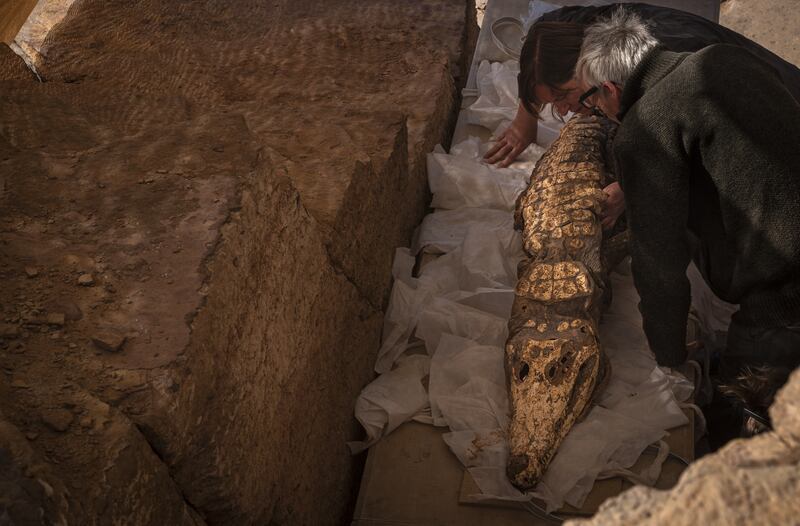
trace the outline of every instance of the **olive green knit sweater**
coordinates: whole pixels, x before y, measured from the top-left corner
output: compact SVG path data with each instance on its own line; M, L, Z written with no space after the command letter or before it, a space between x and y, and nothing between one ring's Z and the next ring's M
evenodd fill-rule
M673 366L685 360L685 329L691 289L685 274L691 256L686 229L700 238L705 266L702 270L713 291L725 301L742 304L736 321L766 327L800 322L800 108L770 67L745 50L731 45L714 45L695 53L672 53L658 47L647 54L624 86L619 117L621 123L614 144L621 186L625 192L635 283L640 295L645 334L660 364Z

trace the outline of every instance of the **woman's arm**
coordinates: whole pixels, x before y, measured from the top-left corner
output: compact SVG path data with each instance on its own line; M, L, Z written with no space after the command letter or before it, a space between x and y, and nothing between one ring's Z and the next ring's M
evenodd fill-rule
M488 163L493 164L498 163L498 167L507 167L532 143L536 141L538 128L538 119L527 111L520 102L516 116L510 125L498 138L494 146L485 154L484 158Z

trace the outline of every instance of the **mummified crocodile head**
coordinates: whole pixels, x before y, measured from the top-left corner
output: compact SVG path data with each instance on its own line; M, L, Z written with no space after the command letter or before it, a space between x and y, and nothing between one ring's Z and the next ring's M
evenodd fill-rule
M605 374L606 363L593 327L590 322L578 319L563 319L544 326L525 327L507 342L506 365L512 396L512 418L509 431L510 455L507 471L509 478L518 488L531 489L539 480L567 433L589 408L597 387Z

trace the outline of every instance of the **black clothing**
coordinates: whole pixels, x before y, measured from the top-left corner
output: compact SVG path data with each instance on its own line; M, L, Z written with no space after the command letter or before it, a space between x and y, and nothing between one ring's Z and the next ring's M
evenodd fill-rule
M800 361L800 325L791 326L769 327L748 326L733 321L728 330L727 347L721 358L719 376L726 381L733 381L742 371L746 367L770 366L787 368L791 370L795 369Z
M741 47L716 44L696 53L673 53L658 47L647 54L624 85L618 118L621 122L614 144L621 187L625 193L635 282L640 295L645 332L660 365L675 366L685 360L685 331L690 295L686 270L691 256L686 234L687 229L700 240L707 267L703 275L718 298L741 306L733 321L744 326L777 327L795 324L800 320L800 106L785 89L773 69ZM800 348L793 356L800 358Z
M559 9L542 15L538 21L561 22L570 22L590 25L599 19L609 17L619 5L624 5L626 10L638 14L647 25L652 35L670 51L681 52L693 52L714 44L729 44L741 46L774 68L795 100L800 104L800 69L744 36L702 17L679 10L639 3L615 4L597 7L572 6Z

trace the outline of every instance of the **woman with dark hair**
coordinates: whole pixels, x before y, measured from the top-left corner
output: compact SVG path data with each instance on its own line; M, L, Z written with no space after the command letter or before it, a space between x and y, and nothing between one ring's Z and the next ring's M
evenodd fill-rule
M488 162L503 167L508 166L529 145L536 140L539 114L545 104L552 103L553 111L563 116L570 112L584 111L578 100L580 92L573 75L583 39L584 28L602 18L607 18L620 6L638 15L647 25L652 34L666 49L677 52L696 51L713 44L724 43L741 46L771 65L796 101L800 101L800 70L758 44L735 32L699 16L678 10L644 4L613 4L605 6L577 6L565 7L545 14L531 26L521 52L518 82L520 103L515 119L484 157ZM615 210L621 213L623 205L621 191L617 196ZM609 227L614 224L607 216L603 226Z
M578 101L571 101L570 95L577 91L573 74L580 53L585 26L581 24L566 22L537 22L531 29L521 51L520 70L518 77L519 94L521 107L529 114L537 117L544 103L550 102L555 110L562 115L571 110Z

